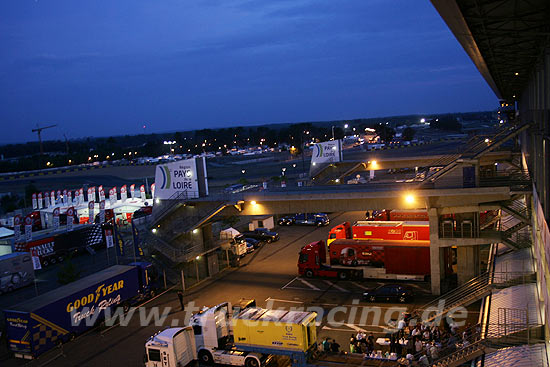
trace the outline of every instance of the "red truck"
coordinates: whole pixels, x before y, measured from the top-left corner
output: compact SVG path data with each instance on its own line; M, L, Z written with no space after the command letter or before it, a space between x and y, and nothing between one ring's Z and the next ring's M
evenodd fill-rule
M345 222L331 229L327 242L329 246L337 239L377 240L430 240L429 222L414 222L392 221L357 221L352 226L349 222Z
M428 214L426 210L383 210L374 214L372 219L376 221L429 221Z
M367 241L348 239L341 239L333 242L330 247L330 265L327 261L327 250L323 241L314 242L302 247L299 255L298 268L299 274L308 277L322 277L337 278L343 280L355 278L356 279L395 279L428 280L430 273L430 246L429 241Z

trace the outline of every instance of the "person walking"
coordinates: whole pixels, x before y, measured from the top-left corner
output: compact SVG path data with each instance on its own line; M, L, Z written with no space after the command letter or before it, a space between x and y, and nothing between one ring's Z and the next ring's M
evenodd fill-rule
M185 311L184 310L183 293L180 291L177 292L177 293L179 301L181 307L181 311Z

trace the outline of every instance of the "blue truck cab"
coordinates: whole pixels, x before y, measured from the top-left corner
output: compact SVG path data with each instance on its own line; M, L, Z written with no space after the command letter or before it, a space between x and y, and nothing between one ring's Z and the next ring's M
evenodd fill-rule
M106 316L114 316L115 312L125 311L132 305L139 303L143 300L154 295L156 282L152 264L145 262L138 262L128 265L116 265L103 270L16 305L4 311L8 347L17 358L32 359L47 351L60 343L64 343L72 339L77 335L99 324ZM123 310L116 310L119 306Z

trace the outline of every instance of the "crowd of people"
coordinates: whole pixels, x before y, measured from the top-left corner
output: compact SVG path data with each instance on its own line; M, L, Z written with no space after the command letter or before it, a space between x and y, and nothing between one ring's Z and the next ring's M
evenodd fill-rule
M398 326L398 331L390 335L390 353L395 353L400 365L405 366L417 365L420 366L429 366L435 361L441 358L469 345L474 342L479 338L480 330L479 325L473 326L468 324L461 330L454 322L449 323L445 320L443 328L430 323L414 322L400 322Z
M396 360L402 366L429 366L435 361L458 350L478 340L480 332L479 325L473 326L467 325L460 329L456 324L444 322L442 327L429 323L423 323L410 315L406 316L398 322L396 331L387 335L383 342L376 339L373 333L358 332L350 335L349 348L349 354L362 354L365 359L371 358ZM344 353L335 339L327 338L320 344L320 350L326 353L335 354L340 354ZM389 350L382 354L381 347L376 345L377 341L383 345L389 345Z

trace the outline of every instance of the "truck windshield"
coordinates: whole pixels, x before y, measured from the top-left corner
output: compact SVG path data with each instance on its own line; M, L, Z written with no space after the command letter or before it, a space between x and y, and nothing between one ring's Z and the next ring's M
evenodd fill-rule
M306 263L308 260L308 254L300 254L299 257L299 263Z
M156 349L148 349L148 357L149 361L156 361L160 362L161 361L161 357L160 350Z

